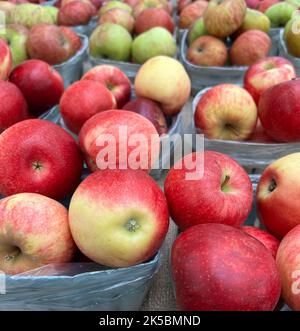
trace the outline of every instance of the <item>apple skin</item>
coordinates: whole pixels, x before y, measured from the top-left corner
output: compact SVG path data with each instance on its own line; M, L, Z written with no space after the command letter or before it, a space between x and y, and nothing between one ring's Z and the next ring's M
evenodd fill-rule
M224 42L217 38L210 36L203 36L198 38L192 43L188 49L187 54L187 60L196 65L203 66L218 66L222 67L226 64L228 55L226 46Z
M88 24L91 19L92 18L94 13L94 9L92 5L90 4L79 1L73 1L69 3L60 8L58 14L58 25L69 26L84 25Z
M283 238L287 233L300 223L299 206L295 200L295 197L300 193L300 185L297 180L298 176L298 171L300 164L300 153L293 153L277 160L266 168L261 177L257 190L257 203L259 219L261 220L269 232L279 239Z
M282 241L279 247L276 260L277 266L281 277L282 283L282 296L284 301L289 307L295 311L300 311L299 281L300 271L300 225L298 225L285 236Z
M267 134L277 142L293 142L300 141L300 134L299 130L300 120L300 106L298 100L298 96L300 92L300 79L294 79L292 80L283 82L269 88L261 95L258 107L258 114L263 127Z
M0 200L0 269L7 274L12 275L22 273L52 263L65 263L70 262L75 253L76 247L71 235L68 219L68 212L65 207L58 202L42 195L34 193L20 193Z
M197 39L202 36L207 35L208 35L208 33L204 25L204 21L203 18L200 18L193 23L189 29L188 36L188 45L190 45Z
M172 218L179 228L182 230L195 225L206 223L221 223L237 227L244 223L248 216L252 207L253 193L252 185L249 177L243 168L234 160L228 156L220 153L210 151L206 151L201 153L194 153L185 157L176 164L169 172L165 180L164 189L168 204L170 213ZM195 161L204 163L199 163L197 167L203 167L204 173L201 179L194 180L189 180L186 175L192 171L196 170Z
M116 158L111 161L105 159L108 167L114 169L131 168L132 164L128 164L128 159L136 148L136 143L129 144L137 135L142 135L146 139L144 148L140 157L134 166L145 171L149 171L159 156L160 150L160 141L158 133L153 124L146 118L134 112L114 109L101 112L95 115L85 122L79 134L79 145L87 161L88 165L93 165L89 170L94 171L107 165L99 157L100 153L105 151L105 146L99 146L98 138L102 135L108 135L114 137L116 144ZM119 158L120 150L121 147L123 152L127 145L127 159ZM120 127L126 127L127 135L120 135ZM102 156L104 158L107 153Z
M59 27L54 25L46 24L40 24L33 27L30 31L28 38L27 45L27 49L29 56L33 59L37 59L42 60L52 65L60 64L66 61L76 54L78 50L78 42L81 46L81 41L78 35L70 29L66 27Z
M196 20L202 17L205 11L208 6L208 2L203 0L198 0L194 2L193 2L185 7L183 9L180 14L179 19L179 28L182 29L189 29L194 22Z
M130 33L132 33L133 29L134 29L135 21L132 15L126 10L119 8L115 8L106 12L102 15L101 15L99 20L99 24L108 23L118 24L122 26Z
M249 141L263 143L276 143L276 141L267 135L264 129L261 124L260 120L258 119L256 127L253 133L249 139Z
M157 131L160 136L167 133L168 132L168 128L166 120L164 115L161 109L157 103L149 99L143 98L137 98L137 99L129 101L126 105L124 105L123 109L126 110L135 112L147 118L155 127Z
M296 72L294 67L292 63L288 60L284 58L280 57L268 57L258 61L249 67L244 77L244 88L250 93L257 105L258 105L260 97L267 89L282 82L292 80L290 79L296 78Z
M83 163L81 154L74 138L63 129L50 121L37 119L30 119L15 124L3 132L0 136L0 161L4 164L10 164L10 166L2 170L0 176L0 194L6 196L24 192L39 193L58 200L63 198L74 190L78 183L82 172Z
M20 90L13 84L9 82L0 80L0 101L1 99L0 108L0 133L9 127L16 123L26 119L29 117L27 104Z
M258 30L250 30L241 34L234 42L230 50L230 60L233 65L242 66L246 66L251 65L257 61L263 58L267 57L268 54L271 48L272 43L270 37L265 32Z
M198 311L267 311L274 310L279 299L281 290L280 278L275 261L270 252L257 240L240 230L223 224L202 224L190 228L179 235L173 245L171 255L172 274L175 283L177 307L179 310Z
M194 1L190 0L178 0L177 3L177 14L179 15L183 9L189 5Z
M133 8L134 6L138 4L140 0L123 0L123 2Z
M12 56L11 51L8 45L4 40L0 38L0 80L5 80L7 79L12 68Z
M260 0L245 0L247 7L253 9L257 9L258 6L260 2Z
M117 67L109 65L101 65L94 67L84 74L82 79L91 80L97 81L105 85L111 92L114 96L116 100L118 109L120 109L130 100L131 94L131 83L128 77ZM110 108L115 108L114 106Z
M134 30L136 34L140 34L149 30L155 27L162 27L166 29L172 34L173 34L174 30L174 23L172 18L165 10L158 8L148 8L150 9L146 9L140 14L139 14L136 20Z
M4 13L5 17L5 24L9 24L12 23L12 15L13 11L16 6L16 5L10 2L6 1L0 1L0 11L2 11Z
M277 253L280 243L280 241L268 232L259 228L252 226L242 226L241 229L244 233L245 232L253 237L262 243L271 253L274 258L276 258Z
M118 8L125 10L126 10L130 13L132 13L132 7L127 4L123 2L119 1L109 1L105 3L104 3L98 13L98 17L99 15L100 17L108 11L113 9Z
M281 1L279 0L261 0L257 8L258 10L264 13L268 8L275 4L279 3Z
M270 20L271 22L271 27L273 28L284 27L287 23L292 17L293 13L297 8L294 6L286 2L280 2L276 4L274 4L267 9L264 13Z
M84 255L96 262L111 267L128 267L145 261L154 255L160 248L167 233L169 224L169 218L167 204L163 192L153 179L141 170L111 170L107 169L92 174L81 183L75 192L70 203L69 214L70 227L75 242Z
M38 116L49 110L54 106L59 103L60 97L62 96L64 89L64 83L60 74L53 68L45 62L38 60L28 60L17 66L10 74L9 80L20 89L26 100L29 108L29 112L34 116Z
M221 84L212 88L205 93L200 100L197 106L194 118L196 128L200 130L208 139L235 140L245 140L251 136L255 129L257 122L257 108L254 101L249 93L244 89L236 85L230 84Z
M211 35L222 38L230 35L236 31L242 24L246 14L246 4L244 0L225 0L220 3L219 0L211 0L208 4L208 6L203 15L204 21L205 26L207 30Z
M289 54L296 57L300 57L300 49L299 45L300 41L299 33L294 32L298 32L293 29L294 26L298 28L299 28L300 24L300 16L295 16L295 17L291 19L285 27L284 32L284 38L287 49Z
M139 0L139 1L133 8L133 15L135 19L145 10L149 8L159 8L164 9L167 13L171 15L172 13L170 9L171 9L171 6L170 6L168 1L166 0Z
M268 33L270 29L271 25L271 23L268 17L262 13L260 11L247 8L246 15L242 24L236 33L240 34L246 31L253 30L260 30L266 33Z
M164 56L157 56L152 58L142 65L135 78L135 89L137 97L142 97L152 99L160 104L165 115L173 116L179 113L184 105L189 100L191 89L191 82L189 76L180 62L172 58Z

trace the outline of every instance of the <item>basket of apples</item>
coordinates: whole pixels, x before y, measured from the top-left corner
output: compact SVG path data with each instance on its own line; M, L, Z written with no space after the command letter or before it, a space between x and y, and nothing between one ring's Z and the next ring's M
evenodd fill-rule
M89 59L92 65L108 64L117 66L124 71L129 78L133 79L141 65L149 59L156 56L160 55L176 57L177 50L175 32L175 28L172 16L172 7L167 0L138 0L131 3L129 1L125 3L117 1L111 1L103 5L99 12L99 18L98 25L92 33L89 39Z

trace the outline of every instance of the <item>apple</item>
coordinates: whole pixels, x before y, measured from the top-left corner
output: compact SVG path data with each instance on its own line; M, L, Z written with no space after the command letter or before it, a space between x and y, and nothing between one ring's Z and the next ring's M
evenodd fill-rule
M62 96L60 102L60 111L65 124L74 133L78 133L85 122L94 115L102 111L116 108L116 100L112 93L107 89L105 85L97 81L89 80L81 80L74 83L68 87Z
M228 36L235 32L242 24L244 20L246 13L247 8L244 0L226 0L222 1L216 0L211 0L208 4L208 6L203 15L205 27L209 33L214 36L223 38Z
M79 185L72 198L69 210L69 219L71 231L75 242L83 254L92 260L100 264L111 267L126 267L146 261L158 251L162 244L168 231L169 219L167 204L163 192L153 179L143 171L131 170L106 169L106 170L96 172L89 176Z
M135 19L145 10L149 8L161 8L171 15L173 13L171 13L169 4L167 0L139 0L139 2L134 6L133 11L133 15Z
M18 122L26 119L29 117L27 105L26 101L23 96L21 92L15 85L11 83L6 81L0 80L0 101L1 99L0 108L0 133L9 127Z
M240 34L246 31L251 30L260 30L266 33L268 33L270 29L271 25L271 23L268 17L264 14L257 10L255 10L247 8L245 19L240 27L237 32Z
M108 58L113 60L122 61L129 61L131 52L132 38L128 31L123 27L117 24L109 23L105 23L98 26L92 33L89 40L89 48L90 54L94 57L101 57Z
M12 23L12 13L16 5L10 2L6 1L0 1L0 12L4 13L5 20L5 24L9 24Z
M0 80L5 80L7 79L12 67L12 55L10 49L8 45L4 40L0 38Z
M164 10L160 8L148 8L150 9L145 9L141 14L140 13L136 19L136 20L134 29L136 34L140 34L149 30L155 27L161 27L167 29L172 35L174 31L174 23L172 17Z
M257 9L258 6L260 2L260 0L245 0L247 7L253 9Z
M259 3L258 7L256 8L260 11L264 13L268 8L275 4L280 2L282 0L261 0Z
M278 142L291 142L300 141L300 134L299 130L300 120L300 108L298 100L298 95L300 92L300 79L294 79L292 80L283 82L269 88L261 95L258 107L258 112L262 125L269 136Z
M258 105L260 97L267 89L280 83L286 81L296 78L296 72L294 67L292 63L288 60L284 58L280 57L269 57L262 59L250 66L246 73L244 77L244 87L252 96L257 105Z
M60 97L62 96L64 89L64 83L62 78L57 71L45 62L38 60L28 60L17 66L10 74L9 80L20 89L26 100L31 114L35 116L38 116L49 110L54 106L59 103Z
M227 48L224 42L219 39L215 37L209 36L203 36L196 39L190 46L187 51L187 55L186 56L188 61L196 65L203 66L223 66L226 64L228 55L227 52Z
M220 84L210 89L205 93L197 104L194 119L196 128L200 130L208 139L233 140L245 140L251 136L255 129L257 121L257 108L254 101L249 93L244 89L236 85L230 84Z
M132 13L132 7L124 2L118 1L112 0L114 1L109 1L103 4L101 8L98 13L100 17L108 11L112 9L119 8L125 10L126 10L130 13Z
M191 45L194 41L200 37L205 36L203 35L208 35L208 33L205 27L203 18L199 18L201 19L197 19L191 26L188 33L188 45Z
M100 11L99 10L106 1L107 0L90 0L90 1L94 6L96 9L96 10Z
M152 58L142 65L135 78L135 82L134 84L137 97L141 97L148 98L159 103L161 106L165 115L173 116L179 113L184 105L189 100L191 89L191 82L189 77L182 64L178 61L172 58L164 56L157 56Z
M78 1L72 1L59 9L58 16L58 24L60 25L69 26L84 25L88 24L92 17L93 17L94 9L92 5L84 2Z
M208 5L208 2L203 0L198 0L194 2L193 2L185 7L181 12L179 18L179 28L183 29L187 29L191 27L191 26L197 19L201 18Z
M288 21L292 18L293 13L297 8L294 6L286 2L282 2L274 4L267 9L264 13L270 20L272 29L273 28L282 27L284 27Z
M300 225L298 225L285 236L282 241L279 247L276 260L277 266L281 277L282 285L282 297L286 304L292 309L296 311L300 311L300 295L299 297L300 289L300 254Z
M135 21L132 15L126 10L119 8L115 8L106 12L102 15L101 16L99 20L99 24L107 23L111 23L118 24L122 26L131 34L134 28Z
M57 24L58 22L58 17L59 9L53 6L44 6L44 10L49 14L51 15L53 20L53 24Z
M4 131L0 136L0 158L1 164L9 164L9 167L3 167L0 176L0 194L6 196L24 192L39 193L58 200L63 198L74 190L80 179L82 171L82 157L76 142L72 136L59 126L47 120L35 119L28 119L15 124Z
M177 14L179 15L183 9L189 5L194 1L190 0L178 0L177 3Z
M123 109L126 110L135 112L147 118L155 127L157 131L160 136L167 133L168 132L168 128L166 119L161 109L157 103L149 99L143 98L137 98L137 99L129 101L126 105L124 105Z
M298 32L300 25L300 16L295 16L294 18L289 21L284 30L284 38L287 49L289 54L296 57L300 57L300 45L299 47L300 39L300 35Z
M249 141L263 143L277 143L272 138L268 136L261 124L260 120L258 119L256 128L255 129L253 133L249 139Z
M280 241L268 232L259 228L252 226L242 226L241 229L243 231L250 235L262 243L271 253L274 258L276 258L277 253L280 243Z
M132 44L132 58L133 62L141 64L152 58L156 56L163 55L173 57L176 55L177 46L176 48L176 42L173 36L169 31L164 28L160 27L155 27L141 34L135 38Z
M242 66L247 66L251 65L257 61L262 59L266 57L270 51L272 44L270 37L265 32L258 30L250 30L243 33L236 39L231 47L230 52L230 60L233 65Z
M60 8L61 8L68 4L72 2L78 1L87 5L92 9L92 16L96 16L101 6L97 9L97 8L99 5L99 4L98 0L94 1L96 2L94 4L93 1L89 0L62 0L60 6L57 7ZM48 6L49 8L53 8L52 6ZM101 1L104 2L103 0L100 0L100 5L101 3Z
M82 79L92 80L97 81L105 85L111 92L115 98L118 108L121 109L124 105L126 103L130 100L131 94L131 83L128 77L117 67L109 65L101 65L94 67L87 72L86 72ZM114 106L110 108L115 108Z
M0 269L8 275L14 275L38 268L48 264L57 263L66 263L72 260L76 250L76 247L71 235L68 219L68 212L64 206L58 202L42 195L34 193L20 193L0 200Z
M54 25L44 24L40 24L33 27L30 31L28 38L27 45L27 49L28 53L31 58L36 59L42 60L52 65L63 63L75 55L81 46L81 41L78 35L70 29L66 27L59 27Z
M190 228L179 235L173 245L171 255L172 276L175 283L177 308L181 310L218 311L267 311L274 310L279 300L281 291L280 276L274 259L269 251L257 240L240 230L223 224L202 224Z

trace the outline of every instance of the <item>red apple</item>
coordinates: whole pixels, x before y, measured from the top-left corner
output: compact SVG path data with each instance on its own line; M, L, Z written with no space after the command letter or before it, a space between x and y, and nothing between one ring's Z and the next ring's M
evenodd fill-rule
M258 30L248 30L240 35L234 42L230 50L230 60L233 65L242 66L246 66L251 65L259 60L265 58L268 54L271 48L272 43L270 37L265 32Z
M168 174L164 186L167 200L171 217L181 230L198 224L207 223L221 223L237 227L244 223L247 218L252 206L253 192L251 182L249 177L243 168L234 160L228 156L220 153L209 151L202 153L195 153L186 156L175 164ZM189 173L199 174L199 178L191 179L188 176Z
M99 20L99 24L108 23L118 24L124 27L128 32L132 33L132 32L134 28L135 21L133 17L129 11L124 9L118 8L114 8L109 10L102 15L101 15Z
M27 45L27 50L30 57L35 59L39 59L44 61L52 65L63 63L75 55L78 50L78 46L81 45L81 41L78 35L70 29L66 27L59 27L54 25L48 24L38 24L33 27L30 31L28 38Z
M269 88L282 82L290 80L296 77L296 72L294 67L292 63L288 60L284 58L280 57L269 57L262 59L250 66L245 75L244 80L244 87L252 96L257 105L258 104L261 94Z
M13 84L9 82L3 81L0 80L0 101L1 99L0 106L0 133L9 127L16 123L26 119L29 117L27 105L26 101L23 96L20 90Z
M37 116L49 110L54 106L59 103L60 98L64 90L64 83L62 78L57 71L45 62L38 60L28 60L17 66L12 72L8 79L20 89L26 100L31 114Z
M177 3L177 14L179 15L182 11L182 10L193 2L192 0L178 0Z
M111 92L114 96L116 100L118 108L122 108L130 99L131 95L131 83L128 77L117 67L109 65L101 65L94 67L87 72L86 72L82 79L91 80L97 81L105 85ZM115 108L114 106L110 108Z
M244 226L240 229L250 235L262 243L271 253L274 258L276 258L276 256L280 243L280 241L268 232L259 228L252 226Z
M92 174L79 185L72 198L69 210L69 218L71 231L76 244L85 256L100 264L112 267L125 267L146 261L156 253L162 244L168 230L169 218L167 204L163 192L153 179L144 172L135 170L111 170L107 169Z
M173 244L171 256L172 272L176 290L176 302L179 310L219 311L269 311L274 309L280 297L281 287L279 274L277 270L275 261L270 252L257 240L240 230L223 224L202 224L190 228L179 235Z
M172 12L171 13L172 8L170 6L168 1L166 0L139 0L137 4L133 7L133 15L135 19L136 19L141 12L149 8L160 8L164 9L167 13L171 14Z
M127 4L133 8L134 7L138 4L140 0L123 0L123 2Z
M79 144L86 158L100 169L117 169L138 169L149 170L159 156L160 146L159 136L153 124L146 118L134 112L122 110L108 110L95 115L84 124L79 135ZM91 170L95 170L94 166Z
M276 260L278 269L281 277L282 285L282 295L283 299L288 306L292 309L296 311L300 311L300 225L298 225L285 236L282 241L279 247Z
M188 29L194 22L196 20L202 16L208 5L208 2L203 0L196 0L198 1L193 2L185 7L183 9L180 14L179 19L179 28L184 29Z
M68 212L65 207L56 201L42 195L34 193L20 193L0 200L0 270L10 275L22 273L48 264L57 263L65 263L70 261L74 255L76 247L72 238L69 226L68 217Z
M174 23L172 18L165 10L158 8L148 8L150 9L146 9L141 13L140 13L136 19L135 26L135 32L136 34L140 34L151 29L155 27L162 27L166 29L171 33L175 32L174 31Z
M258 108L259 117L263 127L267 134L276 141L281 142L294 142L300 140L300 133L299 129L300 121L300 107L298 99L300 91L300 79L295 79L289 81L283 82L268 89L261 95Z
M248 8L254 9L258 9L257 8L261 1L259 0L245 0L246 3Z
M99 82L90 80L82 80L74 83L66 89L60 101L60 111L65 124L73 133L78 133L85 122L94 115L102 111L116 108L116 101L113 95L105 86L105 85Z
M122 109L127 110L135 112L147 118L154 125L156 129L160 136L161 135L165 134L168 132L168 128L166 120L164 115L161 109L157 103L149 99L143 98L138 98L136 99L131 101L126 104Z
M259 11L264 12L270 7L275 4L280 2L280 0L261 0L257 8Z
M73 191L79 182L82 170L82 157L76 142L67 132L57 125L47 120L33 119L29 119L15 124L3 132L0 136L0 163L10 165L2 168L0 175L0 194L5 196L25 192L39 193L55 199L61 199Z
M2 39L0 37L0 80L5 80L7 79L12 68L12 55L9 47L6 42Z
M94 8L91 4L80 1L73 1L69 3L68 3L59 9L57 20L59 25L70 26L83 25L88 24L91 19L93 16L94 12Z

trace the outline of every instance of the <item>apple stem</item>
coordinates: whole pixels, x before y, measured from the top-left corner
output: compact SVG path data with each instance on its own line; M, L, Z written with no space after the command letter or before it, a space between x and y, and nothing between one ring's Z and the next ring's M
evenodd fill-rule
M223 191L228 183L230 179L230 176L228 175L226 175L224 180L223 181L221 185L221 190Z
M131 219L125 224L125 228L129 231L131 232L135 232L136 230L140 228L140 226L136 220L132 219Z
M20 251L20 249L16 248L15 249L4 257L6 261L10 261L14 259L19 255Z
M268 188L269 192L272 192L276 189L277 185L276 181L273 179L272 179L270 183Z

